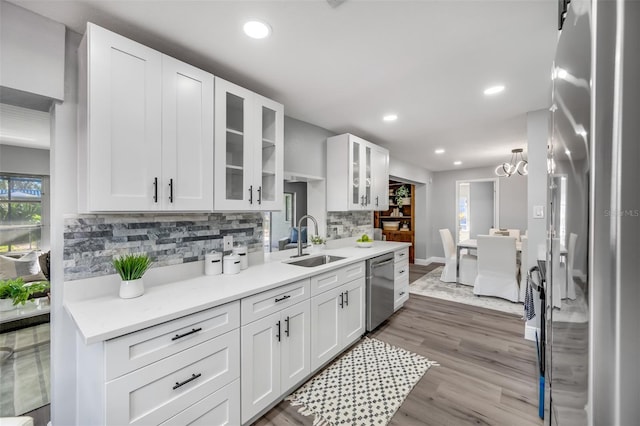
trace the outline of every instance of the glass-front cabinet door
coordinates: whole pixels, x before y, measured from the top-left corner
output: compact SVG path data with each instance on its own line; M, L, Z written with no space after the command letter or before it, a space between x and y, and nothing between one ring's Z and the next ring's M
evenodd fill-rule
M283 106L232 83L216 77L215 148L214 210L234 210L238 211L255 210L280 210L283 187Z
M361 177L361 170L360 166L361 156L361 143L354 138L351 139L351 162L350 166L351 172L350 174L351 178L351 195L350 199L351 209L356 209L362 205L361 190L360 191Z
M255 157L255 163L257 191L257 208L261 210L281 210L283 191L283 176L281 172L283 168L283 106L271 100L257 95L256 102L256 110L260 119L260 138Z
M352 135L350 137L351 162L350 167L350 181L351 185L350 192L350 210L359 210L366 209L371 206L372 194L372 149L370 144Z

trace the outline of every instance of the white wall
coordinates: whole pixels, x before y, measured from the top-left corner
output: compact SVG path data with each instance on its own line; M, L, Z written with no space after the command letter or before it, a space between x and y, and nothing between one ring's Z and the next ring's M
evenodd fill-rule
M455 199L456 187L456 181L490 178L496 178L494 166L480 168L446 171L433 173L432 196L430 201L431 211L430 244L427 251L427 257L443 257L444 253L438 229L447 228L454 234L456 227L456 203ZM498 226L504 228L527 229L527 177L521 176L513 176L509 178L499 178L499 196L498 200L499 218Z
M482 182L471 182L469 186L470 190L469 199L470 213L469 218L470 222L470 238L476 239L478 235L488 235L489 229L493 227L494 221L494 182L490 181Z
M284 122L284 165L285 175L291 175L319 177L326 178L326 139L335 134L323 128L286 116Z
M67 30L65 64L65 102L54 105L51 111L52 122L51 143L51 210L52 214L51 229L51 278L52 294L51 319L51 414L53 425L68 425L75 424L76 374L75 347L77 334L75 324L63 308L64 288L63 254L64 238L64 214L77 214L77 111L77 49L81 39L79 34Z
M50 159L49 150L29 148L9 145L0 145L0 171L8 173L29 174L40 175L44 176L49 175L50 168L49 163Z
M0 60L0 85L4 87L59 100L64 99L64 71L65 27L61 24L28 11L5 1L0 0Z

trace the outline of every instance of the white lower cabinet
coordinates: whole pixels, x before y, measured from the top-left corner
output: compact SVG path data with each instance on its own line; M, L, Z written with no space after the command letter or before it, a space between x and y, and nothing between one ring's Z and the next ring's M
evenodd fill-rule
M311 368L313 372L332 359L344 349L365 333L365 278L361 277L311 298Z
M242 366L241 384L242 392L242 422L245 423L276 400L291 387L309 375L310 371L310 303L309 299L245 325L241 328Z
M394 253L394 311L400 309L409 298L409 251L407 247L399 250Z
M109 340L89 345L79 342L76 349L78 386L77 415L77 424L127 425L176 424L236 425L240 423L240 303L237 301L182 317Z

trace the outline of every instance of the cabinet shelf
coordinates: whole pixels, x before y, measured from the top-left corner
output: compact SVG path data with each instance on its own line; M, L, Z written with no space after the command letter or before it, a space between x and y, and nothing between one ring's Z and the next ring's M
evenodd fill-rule
M263 138L262 141L262 147L263 149L273 147L275 146L275 141L272 140L267 138Z
M243 167L241 166L230 165L226 165L226 168L231 170L235 170L242 171L243 169Z
M413 217L411 216L405 216L407 215L401 216L396 216L382 215L378 217L381 219L410 219Z
M235 134L236 135L243 136L244 134L244 132L236 130L231 128L228 128L226 129L227 133Z

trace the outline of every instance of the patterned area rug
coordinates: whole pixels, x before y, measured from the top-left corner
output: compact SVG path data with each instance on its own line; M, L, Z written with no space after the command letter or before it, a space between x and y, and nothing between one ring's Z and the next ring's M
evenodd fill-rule
M473 286L442 282L440 278L443 267L438 267L410 284L410 293L422 295L446 300L505 312L523 317L524 313L523 303L515 303L504 299L487 296L477 296L473 294ZM580 286L576 285L576 300L562 299L562 308L553 308L553 320L559 322L582 323L587 322L589 313L585 296ZM536 306L536 312L540 309Z
M331 425L386 425L400 406L410 391L430 367L438 364L412 352L396 347L375 339L365 338L361 343L339 359L335 363L313 378L287 398L293 406L301 406L299 412L304 415L315 415L314 425L318 426Z
M0 417L10 417L23 414L50 403L50 349L49 322L35 326L24 328L19 330L0 334L0 347L6 347L14 350L13 354L7 358L2 357L2 361L0 365Z

